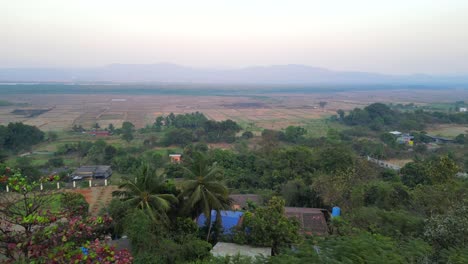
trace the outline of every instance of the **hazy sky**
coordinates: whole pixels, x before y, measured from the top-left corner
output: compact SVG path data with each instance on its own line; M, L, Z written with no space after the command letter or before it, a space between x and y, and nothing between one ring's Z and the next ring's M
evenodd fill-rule
M0 67L77 67L100 66L113 63L149 63L168 62L197 67L237 67L276 64L302 64L339 70L353 70L389 73L468 73L468 0L303 0L185 0L146 0L0 0Z

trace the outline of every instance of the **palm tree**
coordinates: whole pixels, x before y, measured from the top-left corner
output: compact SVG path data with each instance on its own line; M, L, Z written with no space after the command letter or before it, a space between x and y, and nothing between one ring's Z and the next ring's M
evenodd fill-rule
M131 206L141 209L146 210L154 220L158 220L154 213L156 212L161 220L167 222L167 212L173 203L177 203L178 199L173 194L167 193L167 183L165 177L156 173L156 170L147 165L141 167L138 171L136 180L134 181L127 179L119 185L119 190L113 192L113 196L121 199L125 203Z
M216 211L216 222L221 222L220 211L230 209L231 201L228 195L228 189L220 182L222 174L222 170L214 163L210 165L204 155L198 152L193 153L194 158L189 166L184 168L189 179L183 182L181 196L185 203L185 210L190 210L195 216L199 216L202 212L206 216L208 227L207 241L209 240L211 231L211 214L212 210Z

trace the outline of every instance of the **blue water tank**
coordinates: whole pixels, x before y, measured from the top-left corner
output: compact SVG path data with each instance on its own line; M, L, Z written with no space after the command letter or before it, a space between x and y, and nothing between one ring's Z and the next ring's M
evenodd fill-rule
M338 207L336 206L332 208L332 217L339 217L341 213L341 209Z

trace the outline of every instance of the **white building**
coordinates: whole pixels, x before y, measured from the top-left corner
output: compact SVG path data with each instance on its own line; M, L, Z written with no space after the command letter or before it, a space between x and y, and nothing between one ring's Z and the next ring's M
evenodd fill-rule
M230 256L234 256L239 255L252 257L264 255L262 256L271 256L271 247L255 247L247 245L240 245L233 243L218 242L211 251L212 255L216 257L223 256L221 257Z

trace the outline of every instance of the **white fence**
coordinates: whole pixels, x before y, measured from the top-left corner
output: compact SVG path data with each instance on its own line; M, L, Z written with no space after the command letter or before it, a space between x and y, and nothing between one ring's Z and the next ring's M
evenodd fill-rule
M58 189L56 190L65 189L86 188L98 187L107 186L111 183L109 179L87 179L89 180L84 180L68 182L55 182L55 184L51 182L51 183L46 182L44 183L41 182L39 185L39 190L42 191L45 189ZM6 193L11 191L11 190L10 186L6 185L5 188Z

